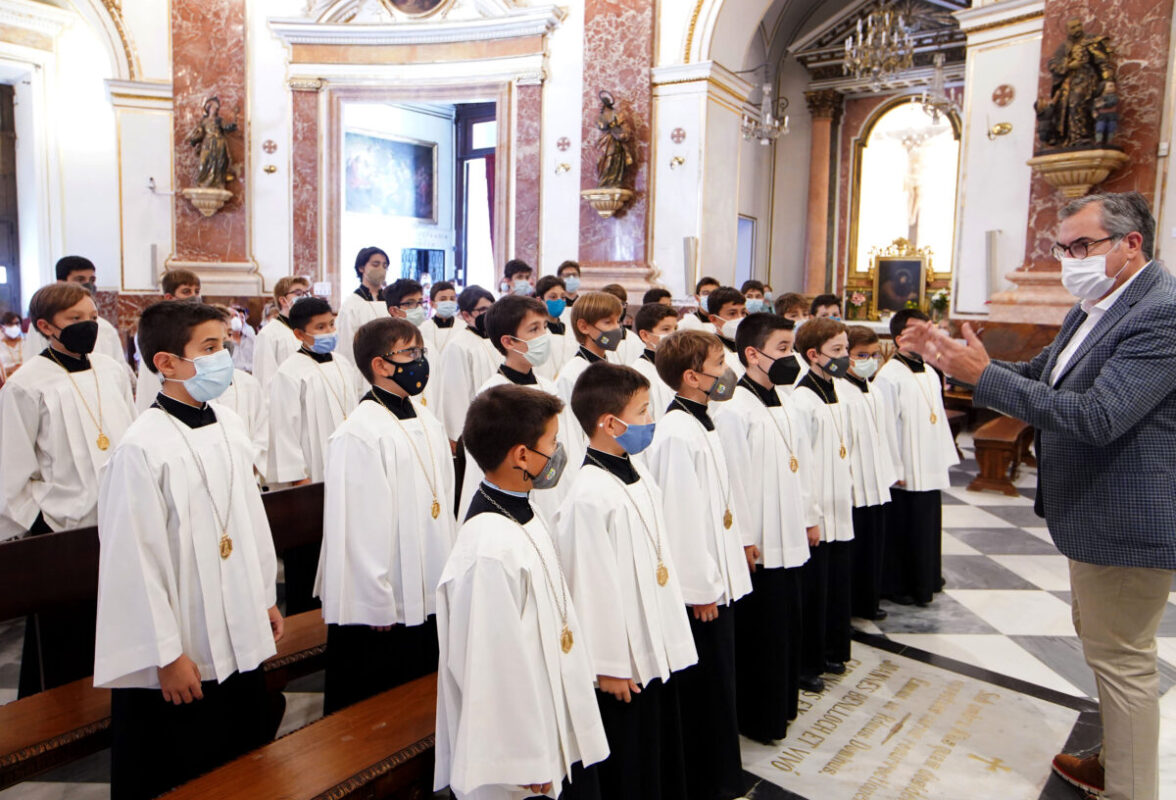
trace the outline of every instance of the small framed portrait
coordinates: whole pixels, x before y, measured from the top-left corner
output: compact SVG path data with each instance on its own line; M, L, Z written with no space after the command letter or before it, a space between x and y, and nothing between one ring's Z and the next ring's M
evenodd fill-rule
M922 309L925 305L928 259L923 255L909 255L895 256L879 255L874 258L873 273L873 288L871 317L876 319L883 313L893 313L912 306Z

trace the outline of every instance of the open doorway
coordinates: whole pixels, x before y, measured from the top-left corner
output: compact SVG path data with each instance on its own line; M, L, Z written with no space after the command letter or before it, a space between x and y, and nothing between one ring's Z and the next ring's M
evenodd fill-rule
M0 85L0 312L9 310L21 313L22 307L18 229L17 177L15 144L14 89L12 85Z
M494 227L496 156L498 132L496 103L472 103L458 105L456 109L457 152L457 199L456 264L458 280L462 285L476 284L492 289L495 278L493 231Z

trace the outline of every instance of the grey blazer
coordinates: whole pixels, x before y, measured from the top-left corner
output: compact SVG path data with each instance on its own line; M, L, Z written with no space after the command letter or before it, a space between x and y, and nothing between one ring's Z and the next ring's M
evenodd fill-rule
M994 362L982 374L974 393L974 403L1025 421L1035 427L1038 479L1035 511L1044 518L1056 546L1068 558L1097 565L1176 569L1176 278L1155 260L1146 266L1091 331L1065 368L1055 389L1048 381L1054 363L1087 314L1077 305L1069 312L1055 340L1030 362Z

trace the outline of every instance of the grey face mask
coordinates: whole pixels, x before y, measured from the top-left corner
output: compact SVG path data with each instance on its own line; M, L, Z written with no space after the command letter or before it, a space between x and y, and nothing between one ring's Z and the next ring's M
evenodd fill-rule
M730 367L726 367L720 376L711 376L707 373L700 373L715 378L710 389L706 390L709 401L720 402L728 400L733 397L738 380L738 378L735 373Z
M555 451L550 455L528 447L531 451L547 457L548 461L539 474L533 476L523 470L525 476L532 480L532 489L548 489L556 486L567 464L567 455L562 443L558 443Z

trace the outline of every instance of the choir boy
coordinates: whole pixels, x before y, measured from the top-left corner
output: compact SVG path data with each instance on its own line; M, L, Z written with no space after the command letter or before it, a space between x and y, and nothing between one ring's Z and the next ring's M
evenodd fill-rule
M613 283L602 287L601 291L615 296L622 303L622 312L620 320L622 339L615 352L610 352L606 358L609 362L628 366L633 364L641 355L643 348L640 340L631 334L630 330L632 323L628 301L628 292L622 285Z
M581 285L581 270L578 262L570 260L566 260L557 267L556 276L564 281L567 294L568 305L569 309L576 302Z
M61 282L41 288L32 297L29 308L30 330L36 330L48 346L25 362L0 391L0 540L96 525L100 472L135 417L125 366L94 350L99 334L97 309L89 292L76 282ZM21 698L89 675L93 642L94 606L93 602L28 616L18 689Z
M579 345L577 351L560 368L556 383L559 395L565 404L569 404L574 385L579 376L589 364L605 360L610 353L615 353L623 337L620 321L625 308L617 296L602 292L587 292L581 294L577 304L573 306L570 324L574 336Z
M299 485L324 481L327 441L357 405L366 385L357 369L348 361L333 357L337 339L332 309L325 299L308 297L295 302L289 313L289 323L301 347L282 363L272 381L269 389L270 445L265 478L272 483ZM293 614L316 608L318 604L312 598L313 583L320 550L318 543L288 549L283 555L287 613Z
M494 302L493 296L480 286L467 286L458 297L458 307L461 318L466 327L454 335L438 362L438 375L439 415L449 437L452 454L458 453L457 442L460 437L470 403L480 386L496 371L503 359L487 338L484 328L484 315Z
M338 355L350 362L353 358L351 345L358 330L366 322L386 316L388 312L383 295L383 287L390 261L386 252L377 247L365 247L358 252L354 267L361 284L355 291L345 296L340 306L336 323L341 344Z
M810 486L821 515L821 542L813 546L802 576L804 623L801 671L802 689L820 685L820 673L843 674L850 655L852 547L853 536L851 450L853 443L852 422L838 396L834 378L844 376L848 370L847 337L843 323L825 318L808 320L796 335L796 348L811 369L799 381L791 397L801 419L806 422L812 447Z
M850 367L844 378L834 382L850 416L854 439L851 448L851 471L853 478L853 524L854 532L852 586L852 610L855 617L876 621L886 619L886 612L880 609L881 585L884 562L887 517L891 495L890 487L901 477L901 464L898 460L896 429L888 392L878 390L872 383L881 359L879 338L872 329L855 324L847 329Z
M725 362L738 376L742 376L744 368L737 351L736 340L736 333L742 320L748 313L744 296L732 287L719 287L710 294L707 299L710 320L725 349Z
M600 798L591 766L607 757L608 747L595 697L592 657L546 520L532 510L528 494L557 484L565 462L557 441L562 402L551 394L523 386L505 385L490 388L472 401L461 437L485 475L443 572L437 592L437 621L439 645L435 788L450 787L458 800L518 800L537 795L575 800Z
M555 337L549 328L548 308L536 298L517 295L507 295L496 302L485 314L484 325L488 338L504 359L497 371L478 388L478 394L496 386L510 384L532 387L559 396L555 384L538 372L549 361ZM570 408L566 406L560 418L559 441L574 464L582 458L584 446ZM467 456L457 518L463 518L475 496L483 476L475 460ZM569 485L565 483L551 490L539 493L532 502L548 522L552 521Z
M201 282L197 273L184 269L173 269L166 272L159 278L164 300L180 300L201 303ZM159 377L149 366L143 362L139 353L136 334L136 354L139 359L135 385L136 389L136 408L139 413L152 405L161 387Z
M894 403L894 420L902 466L901 479L892 491L892 502L887 521L888 534L884 591L896 603L926 605L932 601L934 593L941 590L942 519L941 490L950 487L949 468L959 462L944 408L939 373L925 365L920 356L907 348L901 348L879 371L876 383L888 392ZM892 316L890 327L896 342L908 324L929 319L918 310L904 309Z
M386 303L387 314L394 318L403 319L419 328L426 323L428 314L424 299L424 289L417 280L401 278L384 288L383 296ZM435 381L426 385L420 399L421 403L432 410L438 408L439 400L439 382ZM426 359L431 369L438 364L437 359L438 354L431 351L426 347Z
M655 303L673 307L672 293L667 289L660 287L655 287L646 291L643 296L642 305Z
M660 420L673 400L673 390L660 378L655 365L656 350L663 339L678 330L678 316L675 308L656 302L644 304L638 311L634 320L633 331L643 344L643 354L632 366L650 382L650 411L655 422Z
M694 297L697 305L697 311L683 316L680 322L680 330L701 330L712 334L717 332L710 320L707 298L712 292L720 287L720 283L714 278L708 276L700 279L697 283Z
M809 303L803 295L798 293L785 293L775 300L774 307L776 314L792 321L797 328L808 319Z
M797 368L792 355L793 339L792 322L774 314L756 313L744 318L737 333L738 354L746 369L730 402L719 405L714 420L731 479L735 511L740 523L753 591L739 602L735 617L738 714L741 734L765 744L786 737L789 720L798 713L799 671L802 622L801 603L801 569L809 559L809 543L819 541L820 513L807 483L813 458L806 421L799 416L791 398L782 398L775 387L792 384Z
M101 551L98 579L97 641L93 677L95 687L111 689L111 796L117 800L152 797L250 751L271 739L278 725L270 710L261 666L283 633L276 602L276 561L270 529L256 482L242 478L252 472L252 444L241 418L215 401L233 379L232 357L224 347L227 326L220 311L208 305L165 301L143 311L138 335L144 361L159 373L164 384L154 406L136 419L114 451L103 474L98 504Z
M751 279L744 282L739 290L746 300L746 307L748 314L764 312L770 312L770 308L765 298L765 293L764 284L757 280Z
M598 687L597 698L611 756L597 767L602 797L620 800L684 796L686 792L678 699L668 684L672 675L698 662L673 560L660 491L645 467L632 458L648 447L654 432L647 379L632 368L600 362L589 366L577 381L572 398L572 409L589 442L585 458L558 513L556 524L558 551L588 643Z
M434 314L419 327L425 344L434 360L438 364L448 345L457 333L466 326L458 316L457 294L453 283L448 281L439 281L430 285L430 304Z
M504 267L504 281L501 287L501 296L512 294L530 296L534 294L533 268L528 264L520 259L510 259Z
M87 257L70 255L59 259L55 267L57 283L73 283L87 291L92 297L96 296L96 267ZM98 335L93 352L100 353L114 360L123 367L128 383L133 376L127 361L125 348L117 328L103 317L97 317ZM22 353L23 363L32 360L46 348L50 346L50 342L38 327L30 323L29 331L22 344Z
M662 492L668 535L684 600L690 607L690 623L700 663L676 679L681 702L689 800L729 800L743 794L736 700L734 602L752 590L732 484L716 429L708 411L709 403L731 399L738 379L724 361L724 348L716 336L692 329L671 334L661 341L656 354L657 372L676 393L671 405L658 425L646 461Z
M420 331L406 320L386 318L366 323L357 331L353 347L355 362L372 388L328 442L324 491L323 540L314 594L323 601L323 616L328 625L324 712L330 713L437 669L436 587L457 531L453 516L454 476L448 441L441 424L428 409L415 400L427 385L429 372Z
M255 339L253 375L261 384L264 391L269 392L270 384L282 363L300 348L302 344L290 325L289 314L294 302L311 294L310 280L301 276L287 276L278 280L274 288L274 296L278 311L277 315L270 323L262 326Z
M539 279L535 288L535 297L545 304L547 316L547 328L552 335L551 355L543 366L537 368L539 374L554 381L558 376L560 368L576 353L578 346L574 336L568 335L567 323L563 321L568 306L565 282L560 277L548 275Z
M841 306L841 300L837 295L831 294L822 294L815 297L810 306L810 316L814 318L830 318L840 321L842 317Z

